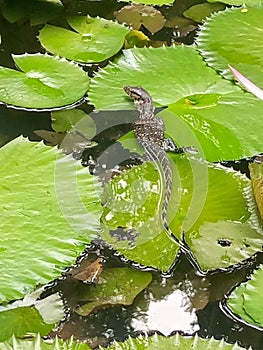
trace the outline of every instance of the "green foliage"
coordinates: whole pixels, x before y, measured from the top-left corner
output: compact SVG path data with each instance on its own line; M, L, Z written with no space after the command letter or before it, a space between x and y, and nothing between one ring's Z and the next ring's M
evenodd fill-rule
M209 0L207 1L211 3L218 2L223 2L223 3L235 6L244 5L244 4L248 6L254 6L261 5L263 4L262 0Z
M258 269L254 271L250 279L246 282L237 287L229 296L227 302L227 306L237 315L245 321L253 325L263 327L263 312L262 299L263 277L263 270L261 264Z
M52 330L54 324L45 324L38 310L33 307L28 306L26 307L20 307L0 312L0 323L1 327L0 342L2 342L8 339L13 335L17 337L23 337L27 333L40 333L41 335L45 335Z
M15 350L13 349L20 350L92 350L86 343L81 343L77 342L72 339L65 341L61 339L56 338L53 342L47 341L42 340L39 334L35 338L29 339L17 339L13 336L10 340L0 343L0 350Z
M0 149L0 158L5 167L1 167L1 201L2 219L0 224L1 236L1 244L0 253L3 269L0 276L0 298L1 302L21 298L29 291L33 290L37 284L44 284L60 275L65 267L72 264L77 256L84 248L85 244L90 242L92 235L96 235L100 208L99 199L93 178L69 157L65 158L54 148L47 147L40 143L32 143L22 138L18 138ZM81 190L81 198L75 196ZM78 188L77 193L74 186L76 181ZM86 219L89 219L89 227L86 226ZM74 231L74 225L78 227L78 231ZM76 211L78 213L77 222L75 215ZM88 211L91 215L86 217Z
M228 63L254 83L263 89L263 75L262 71L263 59L263 47L261 34L263 29L263 24L262 20L263 12L263 7L256 7L254 8L232 8L214 15L214 16L206 21L199 33L197 41L198 48L208 64L219 72L225 77L232 79L233 78L227 67Z
M23 55L14 55L12 56L16 64L20 71L15 70L0 66L0 100L5 103L16 106L28 108L50 108L72 104L82 98L85 94L89 85L89 80L86 74L77 66L65 60L60 59L48 55L36 54L25 54Z
M174 0L135 0L132 2L137 3L138 3L150 5L159 5L170 4L174 2ZM117 0L119 1L130 2L130 0Z
M171 337L165 337L156 334L151 337L146 337L140 336L137 338L130 338L123 343L119 342L114 343L107 349L112 350L142 350L146 349L153 350L164 350L168 349L179 350L186 350L190 349L197 350L208 350L212 349L214 350L218 349L223 350L240 350L245 348L240 347L236 344L229 344L223 340L217 340L213 338L209 339L204 339L197 336L191 337L184 337L178 334ZM100 350L104 349L100 347Z
M262 107L262 102L251 94L240 91L223 94L207 94L197 95L182 99L176 103L169 106L168 110L164 111L160 114L165 119L166 129L168 134L181 145L193 144L201 152L203 157L211 162L225 160L239 159L251 156L261 152L263 148L263 141L260 130L263 122ZM186 137L182 138L182 130L188 131L189 137L196 137L191 141Z
M117 110L134 108L132 102L127 96L123 90L124 85L141 86L151 94L154 102L157 106L165 106L176 102L182 98L198 94L224 94L239 91L237 87L230 83L222 79L211 69L206 66L202 58L195 49L195 47L177 46L178 47L146 48L125 50L120 58L109 64L106 68L102 70L92 79L89 94L90 99L97 109L113 109Z
M97 309L114 305L130 305L133 303L134 299L151 281L152 277L151 273L131 269L127 267L128 268L112 268L103 270L98 284L96 285L85 286L79 294L78 300L83 301L88 301L88 303L84 304L77 308L76 312L82 316L86 316Z
M187 159L185 155L169 157L173 167L173 191L168 210L168 216L170 227L179 240L182 239L181 232L185 233L186 240L203 270L229 267L251 256L261 249L262 233L254 217L253 226L251 222L252 218L251 213L256 209L252 205L248 195L249 181L243 176L223 167L213 166L195 159ZM169 237L163 229L160 220L160 194L162 190L158 173L152 164L143 164L142 166L136 167L113 179L108 186L105 193L104 204L103 222L106 227L102 233L102 237L114 247L131 260L166 271L174 261L179 248ZM221 240L228 240L231 245L220 244ZM118 227L125 227L124 231L119 230ZM124 144L128 145L125 139Z
M68 24L75 30L73 31L46 24L44 28L40 30L39 39L41 43L48 51L71 60L88 63L104 61L118 52L123 45L125 36L129 31L127 28L117 23L100 18L93 18L85 16L77 16L68 18Z
M218 2L217 2L213 4L206 3L198 4L191 7L185 11L184 10L184 15L185 17L190 18L197 22L201 22L207 17L211 16L212 13L217 12L224 9L225 7L224 5Z
M3 15L8 21L12 23L23 19L29 17L32 25L35 25L43 23L53 18L59 14L63 8L63 3L59 0L18 0L20 1L14 0L3 0L3 7L2 11Z

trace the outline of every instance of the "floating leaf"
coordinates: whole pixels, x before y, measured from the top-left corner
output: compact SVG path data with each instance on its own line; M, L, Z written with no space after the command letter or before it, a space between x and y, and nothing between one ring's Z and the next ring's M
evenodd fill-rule
M122 7L119 11L115 12L115 16L118 22L125 23L133 27L133 29L140 29L142 24L149 32L154 33L162 29L165 23L164 17L160 11L155 8L151 6L144 6L140 4L133 4Z
M244 176L223 167L213 166L199 160L187 159L185 155L174 155L169 157L173 167L173 190L168 210L168 219L172 232L178 239L182 241L181 232L185 233L184 237L188 245L193 252L199 264L203 270L225 268L243 261L262 249L262 234L255 217L252 225L251 213L254 209L247 196L249 181ZM179 248L164 230L160 221L160 196L161 190L157 171L150 163L135 167L116 177L110 182L105 192L104 209L102 220L105 227L101 234L102 238L108 242L130 260L165 271L167 271L175 259Z
M167 134L175 140L180 145L193 145L201 152L204 158L212 162L216 161L240 159L252 156L261 152L263 148L263 140L261 136L261 126L263 122L262 107L262 101L248 93L238 91L227 94L209 94L195 95L184 98L172 105L166 110L160 113L165 122Z
M93 18L85 16L77 16L68 18L68 23L74 30L74 31L46 24L45 27L40 30L39 39L41 43L48 51L71 60L88 63L104 61L118 52L122 47L124 42L125 36L129 31L126 27L112 21L106 20L102 18Z
M18 138L3 147L0 151L0 158L5 165L1 170L1 195L0 200L2 209L0 254L2 266L0 277L0 301L19 299L38 284L44 284L58 276L66 266L71 265L77 256L96 234L99 227L100 206L99 189L92 176L73 159L60 155L56 149L45 146L41 143L31 143L22 138Z
M17 337L22 337L28 333L40 333L41 335L45 335L51 331L55 324L45 324L38 310L33 307L27 307L20 307L0 312L0 322L1 328L0 341L4 341L8 339L13 335Z
M12 56L17 66L21 71L14 70L4 67L0 67L0 100L4 103L20 107L31 108L50 108L68 105L80 100L85 94L89 85L89 79L84 71L77 66L65 60L60 59L51 56L39 54L26 54L22 55L14 55Z
M83 111L79 109L70 109L72 110L67 110L51 112L52 126L53 129L58 132L72 131L72 129L76 130L83 133L87 138L92 139L96 133L96 129L94 121Z
M197 22L201 22L207 17L211 16L212 13L220 11L224 9L226 7L222 4L217 2L213 4L205 3L199 4L191 6L190 8L183 12L184 16L188 18L190 18Z
M181 46L176 47L146 48L125 50L120 58L99 72L91 81L91 85L89 95L91 101L97 109L130 109L134 106L123 90L123 87L127 85L136 86L141 86L150 93L155 104L163 106L173 103L184 97L196 94L225 94L239 90L237 87L222 79L211 69L206 66L201 57L193 47Z
M135 0L132 2L136 3L152 5L159 5L170 4L174 2L174 0ZM119 0L117 1L130 2L130 0L129 0Z
M73 338L67 341L56 338L52 343L49 339L48 342L44 341L38 334L35 338L31 339L17 339L13 336L10 340L0 343L0 350L15 350L13 349L20 350L56 350L60 349L67 350L92 350L86 343L82 343L74 341L73 342Z
M263 167L262 156L258 156L260 157L257 157L255 162L249 164L249 168L252 185L254 195L260 215L263 220Z
M218 349L223 350L240 350L245 349L235 344L230 344L226 343L223 339L217 340L213 338L208 339L201 338L196 335L193 337L185 337L176 332L176 335L169 337L165 337L160 335L154 334L153 336L149 337L140 336L136 338L128 338L124 343L118 342L114 342L111 346L106 349L111 350L145 350L143 349L156 350L154 349L163 350L169 349L178 350L188 349L199 350L214 350ZM250 347L249 350L253 350ZM101 350L104 348L99 348Z
M211 3L216 2L223 2L223 3L235 6L245 5L253 7L254 6L261 5L263 4L262 0L209 0L207 1Z
M263 51L262 36L263 24L262 20L263 12L263 7L256 7L254 8L231 8L217 14L208 19L202 27L197 40L199 50L204 57L207 63L226 77L232 80L232 76L228 68L228 64L230 64L247 78L263 89Z
M251 279L237 287L230 295L227 300L226 306L234 313L247 322L253 325L263 327L263 310L262 301L263 275L263 270L261 264L258 269L252 274Z
M95 310L113 305L131 305L135 297L151 282L152 276L150 272L144 272L127 268L112 268L103 270L103 271L97 285L88 286L80 292L80 301L88 301L90 302L77 308L76 312L83 316L86 316Z
M3 5L3 10L2 8L3 15L8 21L12 23L22 19L26 17L31 17L31 24L35 25L43 23L53 18L58 15L63 8L63 3L59 0L20 0L19 2L15 0L4 0Z

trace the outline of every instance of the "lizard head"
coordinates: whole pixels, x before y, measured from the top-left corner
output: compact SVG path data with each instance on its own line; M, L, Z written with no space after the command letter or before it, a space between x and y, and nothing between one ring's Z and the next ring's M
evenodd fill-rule
M138 87L126 86L123 88L126 93L133 99L135 103L139 104L146 103L151 103L152 101L151 97L148 92L143 89L144 88Z

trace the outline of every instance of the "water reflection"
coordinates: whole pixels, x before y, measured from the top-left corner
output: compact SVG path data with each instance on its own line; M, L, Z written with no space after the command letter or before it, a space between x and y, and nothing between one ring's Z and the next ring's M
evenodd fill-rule
M205 279L196 277L196 279L191 280L187 278L179 283L172 285L174 281L170 280L165 283L162 288L163 292L160 296L160 284L153 282L147 295L144 295L145 300L148 300L147 306L138 307L131 320L131 325L135 332L144 332L157 331L167 336L176 331L180 331L189 334L194 334L200 329L197 318L196 311L205 307L208 302L208 281ZM158 287L159 289L158 294L156 293Z

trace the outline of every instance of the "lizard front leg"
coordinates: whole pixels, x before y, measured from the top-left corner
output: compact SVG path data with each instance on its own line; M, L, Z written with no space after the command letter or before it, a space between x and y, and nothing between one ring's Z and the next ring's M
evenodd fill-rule
M172 152L178 154L188 152L186 153L190 153L194 154L198 153L198 152L194 146L178 147L174 142L172 138L166 138L165 137L163 146L165 151L168 152Z

